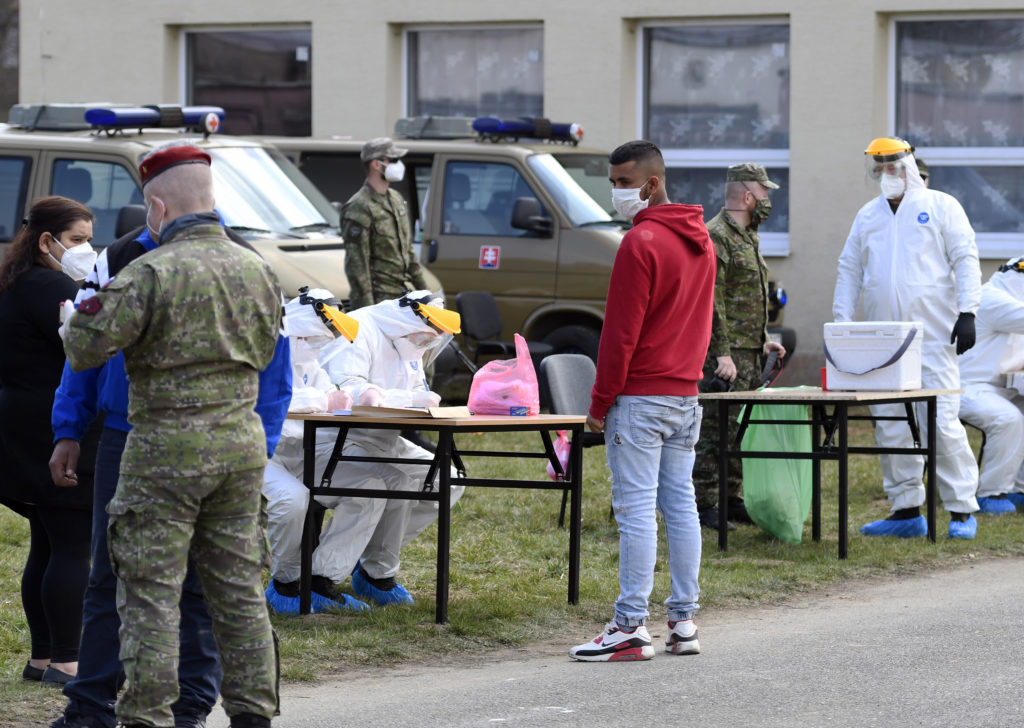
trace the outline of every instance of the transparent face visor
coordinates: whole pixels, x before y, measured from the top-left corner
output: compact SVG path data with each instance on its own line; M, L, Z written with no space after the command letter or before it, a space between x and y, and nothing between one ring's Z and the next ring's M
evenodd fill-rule
M866 180L875 191L881 188L886 197L892 198L901 195L908 190L925 187L924 181L920 176L916 162L912 154L908 152L904 152L897 155L877 156L865 155Z

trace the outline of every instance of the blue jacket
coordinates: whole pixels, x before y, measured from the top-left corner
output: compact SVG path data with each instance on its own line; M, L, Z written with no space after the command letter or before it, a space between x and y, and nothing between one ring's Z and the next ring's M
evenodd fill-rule
M122 352L118 353L100 367L76 373L65 363L61 381L56 393L51 417L54 440L71 439L78 441L98 413L105 413L104 426L126 432L131 429L127 414L129 385ZM259 392L255 410L262 420L266 436L267 455L271 458L279 440L291 397L292 377L288 339L280 334L271 364L259 374ZM90 296L89 290L104 287L128 262L157 247L147 228L143 227L102 250L76 301ZM228 229L229 235L237 242L251 248Z

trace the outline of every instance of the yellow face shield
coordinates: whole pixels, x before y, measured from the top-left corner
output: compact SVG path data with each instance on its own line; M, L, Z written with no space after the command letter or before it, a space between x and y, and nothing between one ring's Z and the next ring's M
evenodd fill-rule
M346 338L349 342L353 342L358 334L359 322L355 319L323 301L314 301L314 309L325 324L339 333Z
M402 299L402 305L408 305L416 315L423 319L434 329L440 333L453 335L461 332L461 318L458 312L428 305L407 297Z

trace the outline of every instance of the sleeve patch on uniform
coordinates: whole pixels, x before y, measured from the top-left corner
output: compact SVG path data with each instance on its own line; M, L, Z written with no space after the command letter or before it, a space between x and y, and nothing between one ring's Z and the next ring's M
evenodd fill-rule
M93 296L79 303L76 310L80 313L92 315L98 313L101 309L101 303L99 297Z
M350 236L354 237L358 237L362 232L362 228L358 223L353 223L348 228Z

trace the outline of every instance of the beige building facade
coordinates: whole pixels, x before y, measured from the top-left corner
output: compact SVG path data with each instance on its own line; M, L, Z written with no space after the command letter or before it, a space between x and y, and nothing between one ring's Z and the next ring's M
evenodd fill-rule
M140 103L208 102L192 75L194 39L211 32L295 33L309 39L293 51L308 77L308 101L297 112L314 136L370 137L390 133L397 118L416 113L441 113L466 101L478 111L508 113L518 105L551 119L582 124L585 145L608 150L626 140L647 136L661 145L670 164L670 192L679 203L711 200L729 162L762 162L783 183L772 224L763 231L766 259L790 297L784 322L798 332L801 378L810 382L821 363L822 324L830 320L837 259L857 209L878 192L866 180L862 150L873 137L906 134L932 166L934 186L972 198L964 203L976 224L984 279L1011 254L1024 254L1024 161L1024 33L1024 8L1010 0L988 0L983 10L967 10L956 0L849 1L795 0L737 0L714 7L691 0L578 0L483 3L464 0L345 2L322 0L223 2L149 0L140 3L21 0L20 102L102 101ZM706 219L715 214L720 201L705 209Z

